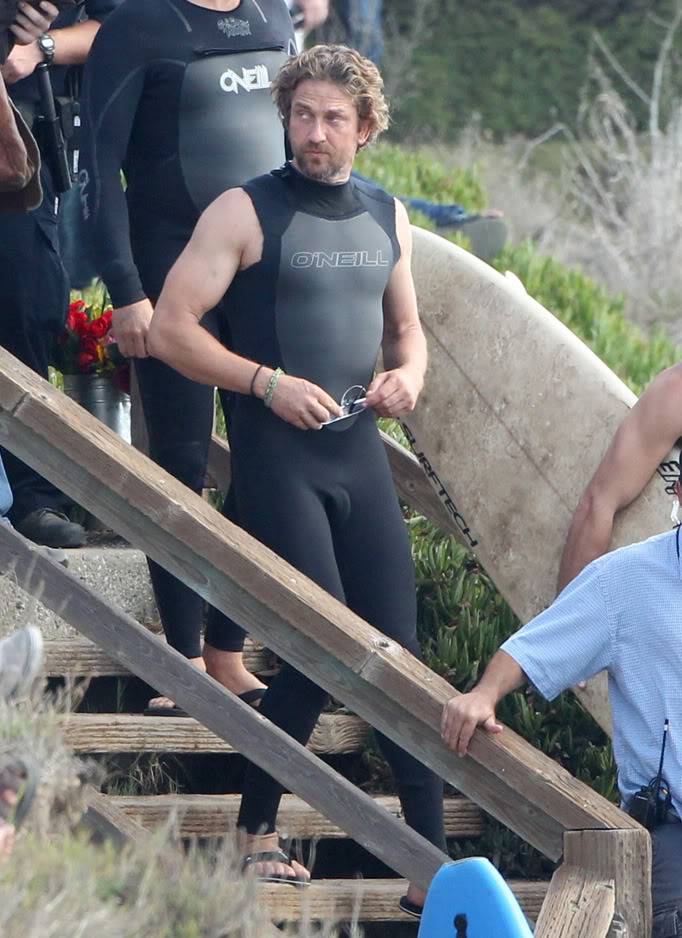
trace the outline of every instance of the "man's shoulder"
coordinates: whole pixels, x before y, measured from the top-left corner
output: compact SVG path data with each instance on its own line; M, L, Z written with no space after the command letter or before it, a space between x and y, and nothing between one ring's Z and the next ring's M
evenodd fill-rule
M355 190L358 194L374 201L392 206L394 206L396 201L394 197L374 181L358 175L354 174L351 176Z
M676 556L676 530L664 532L641 541L615 549L598 558L588 566L601 576L608 579L613 577L631 573L635 576L638 571L644 571L653 565L658 568L662 565L671 565L673 560Z

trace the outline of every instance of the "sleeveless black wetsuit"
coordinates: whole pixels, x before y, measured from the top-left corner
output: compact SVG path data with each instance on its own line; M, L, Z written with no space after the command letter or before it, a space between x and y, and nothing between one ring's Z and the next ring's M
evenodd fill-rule
M201 213L221 192L284 163L284 132L270 96L270 81L294 48L291 18L284 0L244 0L230 14L208 9L186 0L125 0L119 9L109 17L97 36L86 67L83 103L85 115L79 182L82 208L91 236L94 258L117 308L147 297L155 303L169 270L189 240ZM153 459L197 492L203 487L213 418L213 389L190 381L156 359L135 360ZM161 618L170 644L189 657L199 656L203 600L181 582L150 561L150 571ZM217 333L217 316L212 310L202 322L212 333ZM124 195L119 179L122 166L128 185Z
M318 431L302 431L280 419L256 398L235 394L230 420L232 453L234 518L239 524L363 618L417 655L415 579L408 538L383 445L370 410ZM348 386L370 383L381 343L383 327L382 297L390 274L399 257L394 200L377 187L354 179L335 187L310 181L288 167L245 185L265 235L262 260L236 276L223 305L234 350L241 355L319 384L338 400ZM408 824L443 848L442 782L429 770L382 735L379 741L393 770ZM262 700L261 712L304 744L308 740L328 695L290 665L284 665ZM248 766L239 823L251 833L274 830L282 787L256 766ZM228 648L240 642L241 630L214 611L205 637L214 646Z

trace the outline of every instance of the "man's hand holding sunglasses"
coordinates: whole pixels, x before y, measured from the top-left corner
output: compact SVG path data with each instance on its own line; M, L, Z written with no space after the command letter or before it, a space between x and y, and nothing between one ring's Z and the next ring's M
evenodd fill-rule
M366 397L366 406L373 409L378 416L383 417L396 418L413 411L423 386L423 374L418 370L413 369L408 366L403 366L378 374L369 386Z

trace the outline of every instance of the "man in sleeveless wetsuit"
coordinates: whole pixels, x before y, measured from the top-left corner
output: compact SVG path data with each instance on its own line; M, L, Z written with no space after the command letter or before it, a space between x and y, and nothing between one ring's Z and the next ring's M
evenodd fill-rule
M274 84L274 96L288 132L295 159L284 167L224 194L204 213L190 243L170 273L156 309L148 338L150 352L192 378L236 393L231 412L234 509L239 524L375 626L418 656L414 573L408 537L373 414L395 417L412 409L422 386L427 357L410 269L411 237L405 208L379 188L349 176L357 150L387 126L387 114L380 75L373 64L345 46L318 46L283 65ZM275 824L282 787L259 768L248 767L239 821L247 834L248 859L265 878L307 880L309 873L279 850ZM393 769L407 822L443 849L442 783L432 772L383 736L381 745ZM301 742L308 741L327 694L286 664L263 698L261 712ZM229 287L224 307L233 352L199 327L205 310L214 307ZM215 614L209 623L206 642L217 648L238 627ZM345 420L338 402L350 388L352 399L366 398ZM402 906L418 913L423 896L412 887ZM372 378L380 346L387 371Z
M270 95L270 81L295 47L291 17L283 0L125 0L98 36L85 74L84 109L87 119L80 161L81 204L94 248L94 258L113 299L113 331L123 354L134 358L153 459L196 492L203 488L213 421L214 389L191 381L147 354L145 339L153 307L168 272L189 240L201 212L222 192L285 161L284 134ZM160 615L169 643L203 669L201 646L202 598L150 560L149 566ZM253 704L262 696L263 684L244 668L239 649L207 663L210 674ZM176 713L166 698L156 698L147 713ZM217 312L212 310L202 324L217 335ZM127 192L121 190L120 169L126 174Z

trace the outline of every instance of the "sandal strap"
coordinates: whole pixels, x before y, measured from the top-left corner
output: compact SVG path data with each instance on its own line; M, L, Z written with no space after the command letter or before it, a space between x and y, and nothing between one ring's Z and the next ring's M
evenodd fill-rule
M276 850L258 852L244 856L242 860L242 870L257 863L272 862L280 862L291 866L291 857L281 848Z

